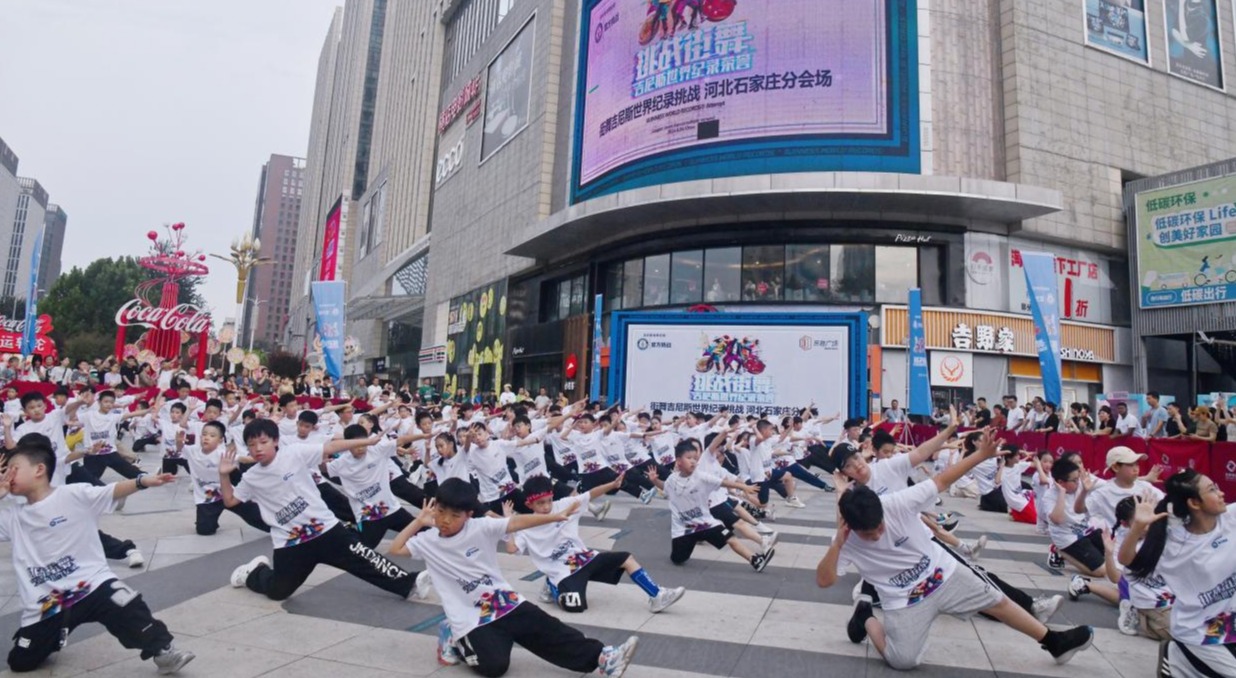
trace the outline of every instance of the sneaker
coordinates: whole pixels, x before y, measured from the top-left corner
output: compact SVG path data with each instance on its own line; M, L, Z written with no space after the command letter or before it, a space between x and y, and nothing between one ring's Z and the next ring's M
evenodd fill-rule
M1169 646L1172 641L1168 640L1160 641L1157 657L1155 678L1172 678L1172 673L1168 657L1168 650Z
M1139 616L1137 611L1132 604L1130 600L1119 600L1118 629L1122 634L1130 636L1135 636L1139 635L1140 629Z
M195 658L195 654L189 651L178 649L170 645L154 656L153 661L158 668L158 674L163 675L168 675L175 674L182 668Z
M987 535L981 535L974 543L962 542L961 548L968 557L975 560L979 558L982 551L985 547L988 541Z
M259 556L246 563L236 568L232 573L230 577L230 583L235 588L243 588L246 584L247 578L254 570L263 565L267 567L271 565L269 558L265 556Z
M646 505L651 502L655 495L655 488L649 488L644 490L640 493L639 500L641 503Z
M1058 570L1064 568L1065 562L1063 558L1059 553L1056 547L1052 545L1049 551L1049 556L1047 562L1047 567L1050 569L1054 569Z
M799 509L807 507L798 497L794 496L787 498L785 502L788 507Z
M847 624L847 636L851 642L857 644L861 643L866 639L868 634L865 625L866 620L874 616L873 612L873 608L869 597L863 595L858 598L854 605L852 615Z
M599 507L593 504L589 504L589 511L597 521L603 521L610 510L611 506L611 503L608 499L603 501Z
M1079 626L1064 631L1054 632L1049 632L1049 635L1040 646L1052 655L1058 665L1067 663L1077 652L1089 648L1093 641L1094 632L1091 626Z
M753 527L757 532L762 535L766 535L774 533L774 530L763 523L759 522Z
M764 510L765 516L762 520L769 522L776 522L776 515L775 504L771 502L768 502Z
M138 550L134 549L127 552L127 563L129 568L139 568L143 566L145 562L141 553Z
M863 581L861 578L855 585L852 591L852 601L856 604L863 598L870 600L870 596L868 596L862 592Z
M445 666L452 666L460 663L460 657L452 642L452 636L450 627L447 621L443 619L438 626L437 660L439 664Z
M601 675L615 677L622 676L630 663L639 641L638 636L631 636L622 645L605 647L602 651L599 663L598 671Z
M822 490L826 493L836 493L836 488L832 484L826 483L825 484Z
M545 604L556 604L556 599L550 586L548 579L546 579L543 586L538 594L538 601Z
M937 496L934 502L934 506L939 506L943 505L943 501L941 497Z
M1068 594L1070 601L1077 602L1081 596L1090 592L1087 580L1080 575L1073 575L1068 586Z
M422 571L417 576L411 593L409 599L423 600L427 599L432 589L432 582L428 571Z
M767 553L773 549L779 538L779 533L773 532L770 534L764 535L761 540L762 553Z
M1055 613L1058 609L1063 599L1060 595L1038 597L1033 601L1032 608L1032 613L1038 621L1045 624Z
M959 523L959 519L955 513L951 512L944 512L937 514L936 519L937 525L941 528L950 532L954 531Z
M770 549L764 553L754 555L751 559L751 564L754 570L758 572L763 572L775 554L775 549Z
M685 587L677 587L675 588L661 588L658 595L649 599L649 603L650 611L655 614L663 611L682 598L685 593Z

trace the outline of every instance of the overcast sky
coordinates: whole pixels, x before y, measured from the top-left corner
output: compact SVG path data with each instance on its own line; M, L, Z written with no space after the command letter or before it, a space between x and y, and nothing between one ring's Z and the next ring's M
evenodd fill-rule
M100 258L145 252L147 231L178 220L187 223L191 249L225 254L230 241L251 228L261 167L271 154L305 155L318 57L335 7L344 0L0 0L0 135L19 157L19 175L36 178L70 217L62 262L65 271ZM235 268L213 259L203 292L219 318L234 316Z

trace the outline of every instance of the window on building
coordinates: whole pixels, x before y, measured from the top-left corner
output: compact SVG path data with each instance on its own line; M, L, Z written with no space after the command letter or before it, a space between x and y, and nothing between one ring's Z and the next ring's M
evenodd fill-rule
M922 300L924 305L935 306L945 305L943 247L923 247L918 250L919 274L918 281L922 291Z
M908 289L918 286L918 252L916 248L904 247L875 247L876 294L876 301L882 303L906 303Z
M604 288L602 292L603 296L603 310L607 312L611 310L619 310L623 308L623 274L624 266L620 263L614 263L606 266Z
M742 299L748 301L760 301L781 300L785 276L785 248L782 244L781 245L743 247L742 282Z
M571 309L571 288L568 280L566 284L558 283L557 306L556 320L569 317Z
M564 285L569 284L570 294L570 315L574 316L585 313L587 309L586 300L586 276L579 276L570 280L569 283L564 282Z
M830 270L829 245L787 245L786 250L786 288L785 299L789 301L809 301L822 302L829 299L831 282L829 274Z
M643 277L644 259L634 259L624 263L622 267L622 292L623 296L622 303L622 308L637 308L643 305Z
M832 300L836 302L865 303L874 301L875 273L875 247L870 245L844 245L829 247L830 265L830 290Z
M704 252L700 250L694 250L673 253L671 267L672 278L671 289L671 304L694 304L702 302L702 281L704 258Z
M740 247L708 249L705 254L704 271L704 302L711 303L738 301L741 297L742 275L742 251Z
M671 258L669 254L649 256L645 261L643 300L643 306L661 306L669 303L669 291Z

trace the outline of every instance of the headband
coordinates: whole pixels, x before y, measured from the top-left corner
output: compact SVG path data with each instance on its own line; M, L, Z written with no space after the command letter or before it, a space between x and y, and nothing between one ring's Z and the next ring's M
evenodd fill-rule
M525 500L527 504L530 504L545 498L551 498L554 494L551 492L543 492L526 496Z

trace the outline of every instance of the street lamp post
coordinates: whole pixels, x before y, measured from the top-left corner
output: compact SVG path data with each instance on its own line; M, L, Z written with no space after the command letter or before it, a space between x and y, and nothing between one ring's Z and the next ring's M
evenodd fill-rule
M248 234L232 242L229 256L214 254L210 256L230 262L237 270L236 316L236 329L231 346L238 346L240 342L239 330L243 311L243 303L246 297L249 274L258 266L272 262L272 258L260 256L261 245L260 240ZM229 369L229 373L235 368L233 363Z

